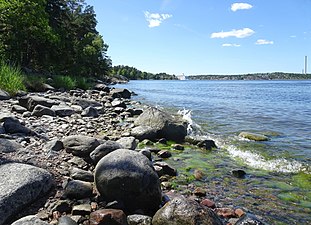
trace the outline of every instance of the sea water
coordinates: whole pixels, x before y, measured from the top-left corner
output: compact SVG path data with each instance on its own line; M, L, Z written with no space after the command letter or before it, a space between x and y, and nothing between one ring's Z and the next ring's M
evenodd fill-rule
M223 157L223 161L232 167L241 167L247 171L253 179L242 184L250 189L258 186L264 191L269 190L276 200L281 202L276 208L275 214L268 221L272 223L279 220L285 224L295 222L302 218L301 222L311 221L310 211L311 207L311 88L311 80L299 81L187 81L131 81L125 85L117 85L129 89L137 94L133 99L168 110L182 113L192 126L188 130L191 135L201 135L214 140L219 148L218 157ZM245 131L265 135L270 139L265 142L255 142L238 137L239 133ZM287 220L281 216L282 201L286 204L292 204L292 212L307 211L303 213L297 218L292 214L292 220ZM222 167L216 164L216 168Z

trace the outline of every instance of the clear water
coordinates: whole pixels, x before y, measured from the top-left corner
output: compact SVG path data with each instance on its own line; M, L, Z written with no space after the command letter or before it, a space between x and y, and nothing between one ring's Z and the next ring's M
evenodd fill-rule
M226 162L226 166L244 168L249 173L251 178L241 185L245 188L245 193L256 187L262 189L264 193L257 193L256 197L269 193L277 198L274 206L275 211L271 212L271 218L267 221L273 224L296 224L296 221L307 223L311 221L311 127L311 80L306 81L132 81L127 84L117 86L127 88L133 91L138 95L134 99L145 103L162 107L168 110L176 111L185 109L191 111L191 119L188 113L188 117L201 128L195 130L196 134L204 135L215 140L220 149L216 158L222 158L222 162ZM269 137L269 141L259 143L239 138L238 135L242 130L265 135ZM282 211L282 207L288 207L288 203L294 213L289 220L287 215L288 211ZM217 175L226 177L226 170L222 169ZM226 168L218 161L219 165L214 164L214 168ZM242 205L248 204L245 199L240 201ZM193 158L198 158L195 163L199 164L199 158L193 154ZM299 214L299 218L294 216Z

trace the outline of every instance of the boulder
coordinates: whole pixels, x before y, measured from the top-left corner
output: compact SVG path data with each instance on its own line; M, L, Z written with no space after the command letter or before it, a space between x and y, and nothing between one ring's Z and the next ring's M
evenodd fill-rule
M66 151L71 153L76 156L86 157L87 156L100 144L98 140L96 138L80 135L74 135L66 137L63 141L63 144Z
M131 92L129 90L125 89L117 88L113 88L115 89L110 90L110 95L114 98L121 98L130 99L131 97Z
M51 111L52 109L56 114L57 116L64 117L73 115L75 112L76 111L72 108L66 105L54 105L51 107Z
M183 142L187 134L187 122L185 121L180 117L174 117L171 115L156 108L152 107L151 107L147 109L135 120L135 125L140 126L148 126L153 128L156 129L158 139L162 138L166 138L168 140L172 140L178 142Z
M103 210L98 210L90 214L90 225L99 225L103 224L112 225L128 225L127 223L127 219L125 214L122 210L114 209L101 209Z
M125 102L119 99L114 99L111 103L112 107L119 107L125 109L126 107L126 106Z
M73 99L72 102L74 104L78 105L82 107L82 109L86 109L88 107L102 107L102 104L96 101L87 99L79 98L75 98L77 99Z
M7 117L9 118L5 118L4 121L3 126L7 134L8 133L13 134L18 133L22 134L29 135L33 134L34 132L30 129L21 124L19 120L13 117Z
M33 110L31 114L33 116L41 117L41 116L45 115L54 116L56 115L55 111L47 107L40 105L36 105Z
M5 91L0 89L0 100L9 100L10 98L10 97L9 93Z
M31 216L27 216L20 219L11 224L12 225L48 225L50 224L40 219L35 215L29 215Z
M108 140L96 147L94 151L91 152L90 157L93 160L94 164L97 164L98 161L106 155L113 151L118 149L122 149L123 147L122 145L114 141L112 141Z
M241 132L239 135L239 137L245 138L250 140L257 141L267 141L270 139L267 136L259 134L248 132Z
M19 104L24 107L28 109L29 111L33 111L36 105L40 105L45 106L49 108L50 108L54 105L58 105L59 103L59 102L48 98L37 96L24 96L19 99Z
M0 225L5 224L6 219L11 216L15 215L26 206L33 202L40 197L48 192L51 188L53 184L53 180L52 175L48 172L46 170L29 165L17 163L8 163L6 164L0 165Z
M140 141L147 139L150 140L155 141L157 137L157 130L149 126L147 126L141 125L143 126L138 126L133 128L131 132L131 135Z
M118 141L117 139L117 143L119 143L122 147L122 148L126 149L135 150L137 146L137 139L136 141L135 137L124 137L120 138Z
M11 140L0 138L0 153L7 153L14 152L22 148L22 146L20 144L13 140Z
M67 216L62 216L61 219L60 217L57 225L78 225L77 222L74 221L74 220Z
M222 225L221 221L215 213L210 209L206 207L201 206L200 204L193 200L187 199L183 196L179 196L174 198L163 206L160 210L157 211L153 218L152 223L154 225L168 225L166 224L175 225L198 225L196 224L205 225Z
M158 208L161 202L161 192L159 179L155 171L151 162L143 155L134 151L123 149L118 149L103 157L98 163L95 169L95 176L94 174L96 188L106 201L117 201L123 203L127 212L133 212L136 210L140 209L147 213L153 214Z

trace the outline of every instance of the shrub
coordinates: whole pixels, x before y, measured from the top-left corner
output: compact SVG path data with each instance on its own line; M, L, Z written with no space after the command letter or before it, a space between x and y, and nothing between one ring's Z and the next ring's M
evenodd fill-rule
M24 77L22 72L20 68L16 66L7 64L3 61L4 60L0 61L0 89L1 89L8 92L9 94L14 95L20 90L24 91L26 90L25 86L23 82L24 81Z
M53 79L52 86L56 88L63 88L67 90L71 90L76 88L77 87L77 83L76 79L73 78L69 76L57 75L58 76L54 76Z

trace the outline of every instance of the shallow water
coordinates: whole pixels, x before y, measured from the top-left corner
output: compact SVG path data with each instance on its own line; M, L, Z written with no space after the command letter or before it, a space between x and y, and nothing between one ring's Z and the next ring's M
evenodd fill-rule
M189 177L196 167L202 169L208 176L205 182L217 183L216 188L225 189L226 195L231 196L234 205L238 204L258 214L269 212L262 215L270 224L288 224L311 223L311 119L311 81L132 81L128 84L118 86L127 88L138 94L134 99L153 105L157 105L171 111L183 111L185 116L193 123L193 135L199 134L215 140L219 149L212 153L205 153L189 150L182 153L175 153L170 162L180 168L180 174ZM247 131L265 135L269 137L269 141L263 142L254 142L239 138L238 134L243 131ZM249 176L243 180L237 180L231 176L230 171L236 168L243 168Z

